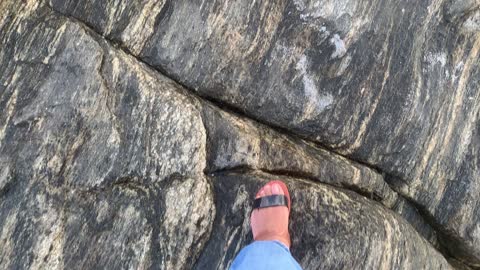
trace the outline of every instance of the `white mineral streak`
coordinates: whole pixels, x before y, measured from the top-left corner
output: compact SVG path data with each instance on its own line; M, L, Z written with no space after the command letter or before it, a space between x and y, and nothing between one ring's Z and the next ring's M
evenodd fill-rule
M432 155L438 144L447 143L450 141L455 133L456 124L459 118L463 117L462 112L457 108L461 108L465 98L467 84L470 77L470 72L472 68L478 60L478 56L480 52L480 35L473 45L471 49L457 84L457 88L454 92L454 94L448 107L449 117L449 121L445 124L441 123L446 126L446 130L442 128L442 132L436 132L436 140L431 140L428 144L422 160L417 168L418 174L424 171ZM473 129L476 118L470 117L465 122L465 127ZM434 163L430 172L437 172L436 168L442 165L441 159ZM446 149L446 147L440 147L438 156L443 157ZM416 181L413 187L418 192L418 187L421 183L420 181ZM478 91L476 95L480 95ZM441 170L437 171L441 173ZM465 151L464 147L463 151Z
M335 49L331 56L332 59L339 58L343 57L345 54L347 50L346 49L344 41L342 40L338 34L334 34L332 38L330 40L331 44L335 46Z
M467 32L471 32L473 33L477 32L477 34L480 30L480 9L476 11L466 19L463 25L462 29Z
M395 248L396 239L393 237L398 234L398 228L400 227L396 219L390 219L386 218L383 220L385 236L382 240L383 240L382 251L383 257L380 261L381 266L377 269L387 269L391 268L391 264L392 258L395 254Z
M130 260L127 261L124 267L126 269L145 269L148 265L146 259L150 252L152 229L150 225L147 221L142 210L132 204L125 205L114 211L115 215L113 221L110 210L104 222L112 221L112 228L108 231L103 231L96 244L105 245L103 244L111 245L114 250L120 251L120 257L127 256L127 254L132 252L134 254L129 254ZM108 204L112 201L103 201L102 204Z
M2 146L4 138L5 138L5 131L13 115L13 112L15 108L17 100L18 90L16 87L11 97L9 99L6 105L6 110L4 111L5 115L4 117L5 117L4 125L0 127L0 147ZM15 77L16 72L15 72L12 79L11 84L11 85L15 85L15 82L18 77Z
M55 36L53 40L50 44L49 43L47 49L48 51L48 55L41 61L45 64L48 64L52 56L55 55L58 45L61 40L65 31L67 26L67 23L65 23L55 32Z
M0 243L2 243L2 248L0 248L0 258L4 258L7 261L3 261L4 265L9 265L12 256L10 255L12 254L14 250L13 250L15 243L12 242L15 229L17 225L17 216L19 215L13 214L9 214L11 215L7 215L5 220L1 229L0 239Z
M447 61L447 56L445 52L441 52L437 53L428 52L425 57L426 61L432 65L440 64L441 67L443 67L446 65Z
M357 1L351 0L318 0L314 1L298 0L294 0L294 4L298 11L302 12L300 16L301 20L322 18L330 20L335 20L347 14L352 15L357 8Z
M122 33L122 39L129 47L133 54L138 55L141 51L145 43L148 39L154 32L154 24L158 14L160 13L165 3L165 0L151 0L146 3L142 8L141 12L137 18L133 18L130 22L126 28Z
M160 243L162 249L169 259L166 260L166 269L174 269L182 265L188 260L192 245L197 241L199 236L207 232L213 219L215 211L211 191L205 178L200 178L196 179L184 179L181 183L177 181L173 183L172 187L165 192L165 219L162 225L163 237L177 238L182 240L182 246L178 245L176 241L166 242Z
M10 177L11 172L10 165L7 163L4 164L0 159L0 191L6 187L12 180L11 175Z
M480 224L477 224L474 228L473 233L472 231L473 240L474 238L479 246L480 244L480 240L477 239L480 239Z
M350 153L352 152L359 147L360 147L367 131L367 127L375 112L381 97L387 81L390 76L390 73L391 57L388 62L387 68L385 70L384 76L382 84L380 91L375 97L371 105L367 115L362 121L355 139L351 146L348 150L344 151L344 153ZM363 88L359 91L364 92Z
M405 119L410 119L415 113L417 109L424 105L420 102L420 98L424 85L424 77L422 73L422 48L421 44L425 42L425 38L430 30L428 27L435 14L437 13L441 6L441 2L434 1L428 7L428 12L419 30L414 36L415 50L413 56L413 73L415 80L415 91L411 100L410 108L412 108L409 115L405 116ZM415 165L418 167L414 175L419 175L419 172L425 168L424 167L430 156L438 140L439 133L438 132L432 136L427 144L426 149L423 155L425 157ZM410 192L407 190L415 190L421 181L419 181L420 177L419 177L415 180L408 187L404 187L405 191L403 192ZM419 167L417 164L421 164Z
M40 227L44 233L40 233L37 238L33 250L35 250L36 255L31 267L33 269L63 269L63 250L65 237L64 236L64 227L61 221L61 214L52 209L50 209L42 214L43 219Z
M304 112L303 114L305 118L308 118L315 114L321 113L333 103L333 97L330 93L326 93L322 95L320 95L313 76L309 74L309 64L306 55L302 55L296 65L296 69L300 76L302 76L302 80L304 88L306 103L303 108Z
M349 55L345 56L347 57L343 57L340 63L340 64L336 70L334 76L336 76L337 77L342 75L348 67L352 59L353 58Z
M135 254L133 257L138 259L138 264L136 267L132 265L131 269L144 269L148 268L148 265L149 255L151 251L150 249L152 236L152 229L149 229L148 231L144 233L140 239L136 243L133 247L133 250Z
M348 47L357 40L366 29L371 20L374 13L374 9L364 7L361 2L352 0L343 0L339 1L333 0L317 0L315 1L295 0L294 4L296 8L300 13L300 19L306 22L310 22L316 24L318 18L326 19L330 22L334 23L334 28L343 33L344 39L344 47ZM321 31L325 32L324 26L316 28ZM326 31L328 36L331 32ZM348 20L344 20L344 18L349 18Z
M106 10L108 14L105 19L106 19L106 25L104 29L103 30L104 34L106 35L110 34L119 14L125 9L126 5L122 0L113 0L106 3Z

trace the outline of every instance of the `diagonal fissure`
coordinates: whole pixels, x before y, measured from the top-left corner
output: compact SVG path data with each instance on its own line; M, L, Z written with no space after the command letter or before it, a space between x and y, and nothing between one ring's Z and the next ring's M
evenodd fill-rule
M294 133L289 129L266 122L238 108L213 97L204 95L195 91L177 79L164 69L154 66L135 55L125 46L99 33L91 26L82 21L77 18L64 14L54 9L48 4L46 5L55 13L67 18L77 24L89 31L98 34L112 46L118 48L148 67L162 74L181 86L189 92L187 93L195 96L203 101L208 103L219 109L228 113L237 115L241 117L249 119L281 134L291 137L308 141L323 149L373 170L383 176L384 178L393 177L390 173L384 171L380 168L376 166L350 156L339 153L330 147L318 142L314 142L303 136ZM397 192L399 196L412 203L423 218L425 222L431 226L441 238L450 239L448 233L441 230L441 226L435 221L433 217L429 217L428 211L422 211L417 203L406 197L396 186L384 181L390 188ZM318 182L318 180L306 174L279 170L259 169L262 171L279 175L294 176L313 181ZM366 194L361 192L353 187L344 186L344 188L352 191L364 197L378 201L374 194ZM239 168L232 168L224 170L212 172L213 173L219 173L228 171L243 170L249 171L254 169L247 167L241 167ZM445 248L440 248L439 250L445 257L450 257ZM322 183L328 185L330 183Z

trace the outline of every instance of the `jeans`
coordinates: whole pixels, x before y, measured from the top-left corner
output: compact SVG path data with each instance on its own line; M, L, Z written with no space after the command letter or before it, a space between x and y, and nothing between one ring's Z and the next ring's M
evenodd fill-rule
M233 262L230 268L230 270L270 270L300 270L302 269L295 259L292 256L288 248L278 241L256 241L242 249Z

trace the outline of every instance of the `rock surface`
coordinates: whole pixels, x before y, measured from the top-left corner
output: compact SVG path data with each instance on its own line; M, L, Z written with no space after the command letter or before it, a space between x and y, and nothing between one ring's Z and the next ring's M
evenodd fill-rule
M200 112L192 99L180 93L176 84L122 52L110 46L97 35L78 24L54 14L47 8L28 7L2 27L2 40L7 43L2 46L1 65L2 82L1 103L6 113L1 115L0 159L2 163L2 196L0 202L0 266L11 269L38 268L98 269L141 268L186 269L191 267L209 236L215 212L212 190L204 174L206 149L206 136Z
M303 0L254 2L248 1L144 1L145 6L156 6L143 18L140 9L126 5L126 1L106 3L94 0L73 1L51 0L50 4L56 10L84 21L107 38L120 43L137 56L202 95L233 107L254 118L322 144L332 150L377 168L389 175L389 180L396 190L423 209L444 233L447 247L453 241L449 251L480 266L480 209L479 162L480 60L480 24L478 20L480 5L477 1L455 0L431 0L413 4L408 2ZM138 42L132 45L130 26L144 23L149 34L138 36ZM133 14L128 26L124 14Z
M269 178L285 179L293 192L295 207L292 213L293 254L305 269L475 269L480 267L480 34L478 1L456 0L431 0L413 4L375 1L190 1L150 0L133 1L65 0L5 0L0 3L0 221L0 268L92 269L225 269L242 247L251 241L248 219L253 194Z
M371 199L381 202L385 207L390 208L408 220L422 236L430 241L434 246L439 247L436 233L418 212L412 204L400 196L387 185L383 176L374 170L307 143L297 138L292 138L274 131L260 124L255 123L247 119L242 119L234 115L216 110L209 106L204 106L204 122L206 126L210 146L207 158L207 172L212 173L235 170L256 170L273 173L279 175L291 175L353 190Z
M292 254L305 269L452 269L445 259L412 229L410 225L397 215L378 204L355 193L321 184L314 184L290 177L283 177L292 192L292 221L289 226L293 233ZM250 242L252 237L249 228L249 217L251 210L251 201L259 188L276 175L260 174L217 174L213 178L215 193L220 195L217 205L217 216L211 238L195 269L227 269L231 262L231 254L237 254L242 247Z

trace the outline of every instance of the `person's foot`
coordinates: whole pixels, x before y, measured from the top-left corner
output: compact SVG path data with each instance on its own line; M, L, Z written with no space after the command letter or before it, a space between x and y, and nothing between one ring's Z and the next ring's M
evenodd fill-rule
M289 248L291 244L290 237L288 230L290 206L290 196L287 187L283 182L277 180L275 181L271 181L261 188L256 195L256 203L261 203L260 207L253 210L251 216L251 226L254 240L256 241L260 240L264 241L271 240L279 241ZM261 200L260 198L266 198L270 196L270 198ZM283 195L285 196L271 196L271 195Z

